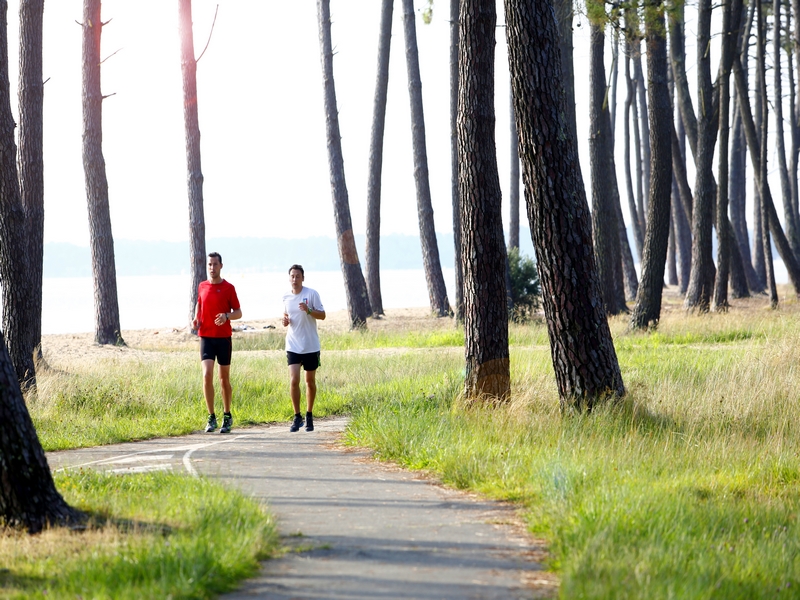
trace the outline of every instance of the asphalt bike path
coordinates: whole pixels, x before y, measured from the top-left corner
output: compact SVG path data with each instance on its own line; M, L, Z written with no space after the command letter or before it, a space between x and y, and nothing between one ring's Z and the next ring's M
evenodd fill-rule
M235 429L228 435L197 433L186 436L48 453L47 458L53 471L68 468L97 468L121 474L164 470L214 478L267 504L276 518L282 543L290 550L278 558L262 562L261 573L224 598L313 599L505 599L555 597L558 583L537 561L543 557L543 548L527 535L513 507L440 486L415 473L371 460L368 452L349 450L337 443L347 423L346 418L315 419L315 431L290 433L288 423Z

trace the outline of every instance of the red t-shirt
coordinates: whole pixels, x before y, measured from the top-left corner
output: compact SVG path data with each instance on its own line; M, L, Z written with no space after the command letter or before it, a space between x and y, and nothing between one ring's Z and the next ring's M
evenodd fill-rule
M207 280L200 283L198 289L198 299L199 309L197 314L200 321L198 332L199 337L223 338L232 336L232 330L229 319L220 326L217 326L214 321L219 313L229 313L240 308L240 304L234 286L223 279L219 284L214 284Z

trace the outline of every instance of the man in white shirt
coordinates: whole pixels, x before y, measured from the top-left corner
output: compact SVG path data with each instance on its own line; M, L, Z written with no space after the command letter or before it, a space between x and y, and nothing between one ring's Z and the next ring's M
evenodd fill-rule
M290 395L295 414L290 428L290 432L297 432L305 423L306 431L313 431L313 407L316 394L316 370L320 365L320 352L321 348L317 329L316 320L325 320L326 314L318 293L314 290L304 286L304 271L301 265L295 264L289 268L291 291L283 295L284 310L283 326L288 327L285 346L290 376ZM300 372L301 364L305 372L307 411L305 421L300 412Z

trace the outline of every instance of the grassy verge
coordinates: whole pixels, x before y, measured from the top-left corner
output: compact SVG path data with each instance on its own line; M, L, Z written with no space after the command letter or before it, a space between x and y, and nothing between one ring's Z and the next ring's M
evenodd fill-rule
M551 543L551 566L562 578L561 595L571 598L753 598L800 595L800 436L800 375L795 354L800 341L797 304L785 303L778 313L755 307L725 315L687 316L681 311L666 311L657 333L627 334L624 318L611 323L628 395L625 400L583 416L560 414L545 327L540 323L510 329L513 400L499 409L464 405L458 398L464 377L461 331L338 333L325 340L316 414L352 413L349 441L374 448L381 457L437 473L450 484L522 503L531 529ZM44 375L39 394L28 402L45 447L52 449L199 430L204 420L199 371L195 355L174 351L132 361L102 361ZM237 349L233 371L235 423L289 420L284 354L254 336L251 349ZM65 419L83 424L62 434Z
M367 394L357 399L349 434L352 443L374 447L385 458L438 473L447 483L522 503L532 530L551 541L551 566L562 575L561 596L571 598L768 598L800 595L800 442L797 433L800 422L799 379L795 353L800 341L795 314L758 314L680 318L663 321L659 333L649 336L624 334L624 321L613 322L619 356L629 394L624 401L586 415L563 416L558 409L547 346L516 348L512 353L514 399L500 409L464 405L457 400L457 388L423 395L398 388L386 405L377 406ZM446 375L457 381L456 368Z
M258 504L239 493L206 480L161 473L120 476L86 471L73 471L56 475L56 484L68 502L92 515L86 531L48 530L36 536L13 532L0 535L0 598L207 598L234 588L237 582L257 571L259 561L276 551L278 540L274 523Z

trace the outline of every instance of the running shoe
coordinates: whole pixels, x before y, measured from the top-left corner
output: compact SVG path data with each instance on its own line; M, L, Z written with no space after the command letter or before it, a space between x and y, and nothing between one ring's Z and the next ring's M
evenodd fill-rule
M220 429L219 433L223 434L224 433L230 433L232 426L232 416L229 414L225 414L223 417L223 423Z
M216 417L213 413L208 416L207 424L204 432L211 432L215 431L218 425L217 422Z
M314 431L313 418L313 417L311 412L307 412L306 415L306 426L305 428L307 432L309 432Z
M293 419L292 424L290 428L290 432L297 432L304 424L303 418L300 414L296 414Z

